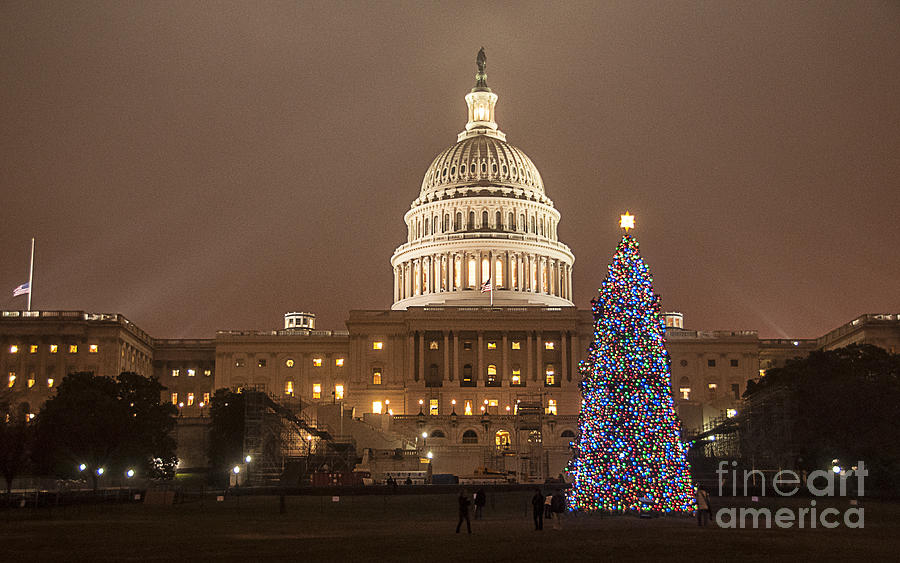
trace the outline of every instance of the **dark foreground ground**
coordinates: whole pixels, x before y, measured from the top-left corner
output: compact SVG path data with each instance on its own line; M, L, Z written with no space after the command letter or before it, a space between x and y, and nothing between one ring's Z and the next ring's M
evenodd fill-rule
M476 561L663 560L779 561L847 560L860 561L895 560L900 549L900 503L864 501L865 528L809 529L738 529L698 528L694 519L670 517L643 519L630 516L566 516L561 531L553 530L549 521L542 532L533 531L527 491L490 494L484 520L473 521L473 535L453 533L457 522L456 496L449 494L342 496L337 503L331 497L287 496L284 514L279 513L279 497L233 497L218 503L214 497L173 506L119 505L85 505L64 507L11 509L0 512L0 561L135 561L172 560L205 561ZM756 506L808 508L809 499L765 499ZM817 502L819 509L832 505L843 511L847 502ZM739 505L732 499L718 499L716 508Z

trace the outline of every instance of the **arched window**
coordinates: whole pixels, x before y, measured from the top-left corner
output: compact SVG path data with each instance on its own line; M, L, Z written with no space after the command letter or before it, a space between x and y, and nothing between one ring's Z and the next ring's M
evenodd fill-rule
M524 214L520 214L520 218L519 227L520 230L525 231L526 227L525 215Z
M489 364L487 367L486 386L498 386L499 382L497 378L497 368L495 364Z
M444 438L446 437L443 431L438 429L432 431L430 435L431 438Z
M575 437L575 433L571 430L564 430L561 434L562 439L563 438L573 438Z
M502 229L502 220L500 211L496 211L495 216L495 223L494 228L498 230Z
M482 212L481 229L485 229L489 228L488 213L486 210Z
M509 449L511 444L511 440L510 433L505 430L498 430L495 435L495 443L498 449Z
M457 211L455 221L454 230L461 230L462 222L462 213Z
M545 235L544 222L544 217L540 218L539 227L540 225L540 235L543 236Z
M427 217L424 221L424 230L425 236L428 236L429 234L429 220Z
M530 220L530 232L534 234L536 234L535 221L535 217L531 215Z
M449 229L450 221L450 217L449 213L448 213L444 215L443 225L442 228L443 232L447 232Z
M468 430L463 433L461 441L464 444L477 444L478 440L477 433L473 430Z
M515 218L515 214L511 211L508 215L508 221L507 230L514 231L516 230Z
M421 224L419 219L417 217L416 222L416 238L420 238L421 236Z
M475 227L475 212L470 210L469 215L469 219L468 224L467 226L469 230L473 230Z

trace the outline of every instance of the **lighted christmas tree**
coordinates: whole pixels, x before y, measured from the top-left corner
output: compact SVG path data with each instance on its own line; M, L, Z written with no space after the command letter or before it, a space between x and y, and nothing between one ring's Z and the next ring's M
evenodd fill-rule
M651 273L639 253L638 243L627 231L633 227L633 217L626 212L620 224L626 231L617 248L598 296L592 303L594 322L594 339L581 366L583 403L579 419L580 437L573 446L574 454L568 469L575 476L574 487L569 490L569 504L573 509L619 511L651 509L667 512L690 512L695 508L689 468L671 393L669 357L665 347L664 323L660 315L660 299L653 293Z

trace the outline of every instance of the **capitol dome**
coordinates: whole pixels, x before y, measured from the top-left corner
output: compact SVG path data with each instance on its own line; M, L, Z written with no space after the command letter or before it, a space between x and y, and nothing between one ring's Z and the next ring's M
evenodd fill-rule
M537 168L528 156L520 149L498 138L485 135L478 135L463 139L439 154L434 160L425 175L421 187L420 198L424 199L436 192L447 190L470 189L488 185L502 186L523 192L532 192L543 196L544 190L542 180Z
M454 144L437 155L425 173L418 198L413 201L404 218L407 226L407 242L396 249L391 261L394 272L394 310L416 306L574 306L571 300L571 273L574 257L568 247L556 238L560 215L546 195L541 175L532 160L520 149L506 142L506 135L499 129L494 116L498 96L487 87L483 49L479 54L475 86L465 97L468 108L468 122Z

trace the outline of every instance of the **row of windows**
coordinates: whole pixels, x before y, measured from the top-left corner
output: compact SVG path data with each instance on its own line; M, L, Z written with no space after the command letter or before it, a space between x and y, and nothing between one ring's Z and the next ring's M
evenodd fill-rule
M180 408L187 406L194 406L195 402L195 392L190 392L186 393L185 399L179 403L179 394L176 392L171 392L171 403ZM210 393L205 391L202 395L202 401L197 405L201 408L209 405L210 399Z
M197 370L192 368L188 369L171 369L171 377L179 377L183 373L188 377L195 377L197 374ZM208 377L212 376L212 370L208 369L204 369L202 372L203 376Z
M464 221L465 215L460 211L456 212L451 226L451 213L444 213L442 222L438 214L422 219L417 217L414 224L410 224L410 239L435 234L468 230L485 229L504 230L514 232L525 232L537 235L555 238L556 224L554 220L546 215L538 216L533 214L528 216L527 221L524 213L517 214L511 210L508 214L506 223L503 222L503 215L500 210L495 212L491 223L489 211L482 210L480 223L476 222L476 211L468 211L468 221Z
M313 367L321 367L325 364L321 357L312 358L312 363ZM235 367L242 368L246 366L246 359L240 358L235 360ZM284 361L284 365L288 368L293 368L296 364L295 359L289 358ZM267 367L267 359L259 358L257 361L257 367L262 368ZM345 358L338 358L334 360L335 367L343 367L345 362Z
M505 430L498 430L494 436L495 445L501 449L508 449L512 444L511 435L509 431ZM476 431L472 430L466 430L461 437L461 443L468 444L478 444L478 435ZM428 436L428 438L446 438L444 431L436 428ZM575 433L571 430L563 430L560 435L561 438L575 438ZM541 442L540 431L535 431L535 434L529 437L529 441Z
M8 388L14 388L18 379L16 372L12 371L8 371ZM26 385L29 389L34 387L37 383L33 373L26 381ZM53 388L55 383L55 378L48 378L44 381L47 388Z
M483 403L480 407L480 414L500 414L499 409L499 401L496 399L484 399ZM545 414L557 415L557 399L548 398L546 407L544 407ZM440 415L439 400L435 398L429 399L428 415ZM470 398L463 401L463 414L468 416L475 414L473 410L473 402ZM505 405L505 414L518 414L518 402L512 405ZM456 399L451 399L452 414L456 412L456 407L457 403ZM424 408L424 399L419 399L420 410Z
M27 347L30 354L35 354L39 352L41 346L32 344ZM49 353L54 354L58 353L59 349L59 344L49 344L48 349ZM90 344L88 347L88 352L94 354L99 353L99 346L96 344ZM20 352L20 345L11 345L9 348L9 354L16 354ZM74 344L70 344L68 347L68 351L70 354L74 354L78 353L78 345Z
M714 359L707 359L707 367L716 367L718 362ZM730 367L739 367L739 359L730 359ZM688 361L684 359L680 361L680 367L684 367L688 366Z
M521 350L521 341L514 340L510 342L510 349L515 350ZM429 344L429 350L438 350L440 346L438 340L431 340ZM468 340L463 341L463 350L470 351L473 349L473 342ZM555 342L551 341L544 341L544 348L547 350L554 350L556 346ZM486 346L488 350L495 350L498 346L497 341L487 341Z
M557 377L555 364L549 363L544 366L544 386L558 386L560 381ZM485 373L485 386L500 386L501 382L498 378L498 369L496 364L488 364ZM473 368L471 364L464 364L461 380L461 386L475 386L473 379ZM510 373L510 385L517 386L523 385L522 372L521 367L517 364L512 366ZM441 383L438 374L438 368L437 364L430 364L425 386L435 386L428 383ZM377 366L372 372L372 385L381 385L383 380L383 369Z
M689 380L686 378L681 378L679 389L679 394L682 400L691 400L692 394L692 389ZM709 382L707 385L707 400L716 400L718 397L718 384L714 382ZM736 384L731 384L731 398L735 400L740 400L740 384L734 383Z

